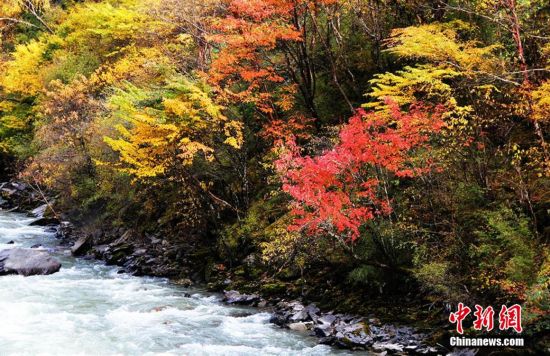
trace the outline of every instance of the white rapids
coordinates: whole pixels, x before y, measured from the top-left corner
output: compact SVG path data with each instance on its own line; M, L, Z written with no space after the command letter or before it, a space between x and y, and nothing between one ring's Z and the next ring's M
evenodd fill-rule
M66 249L58 249L56 239L42 228L28 225L34 220L23 215L0 211L0 250L15 247L29 247L38 243L51 251L63 264L60 272L47 276L24 277L16 275L0 276L0 355L240 355L322 355L336 353L335 349L317 343L316 339L302 334L281 329L268 323L269 315L250 308L227 306L220 303L220 297L200 290L193 290L175 286L165 279L131 276L127 274L117 274L118 269L98 262L72 258Z

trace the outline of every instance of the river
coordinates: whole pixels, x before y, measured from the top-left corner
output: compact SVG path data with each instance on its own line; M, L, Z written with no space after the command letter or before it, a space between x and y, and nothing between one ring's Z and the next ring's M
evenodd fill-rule
M60 272L47 276L24 277L16 275L0 276L0 355L228 355L322 355L336 353L331 347L317 344L316 339L299 333L281 329L268 323L269 314L251 308L228 306L220 303L220 296L196 289L178 287L161 278L137 277L126 274L118 274L118 269L95 261L73 258L67 248L59 248L53 234L44 232L44 228L29 226L33 219L24 215L0 211L0 250L15 247L28 247L38 244L51 251L63 264Z

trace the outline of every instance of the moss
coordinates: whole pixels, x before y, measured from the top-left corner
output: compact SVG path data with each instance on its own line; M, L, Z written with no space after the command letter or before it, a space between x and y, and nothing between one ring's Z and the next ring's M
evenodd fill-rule
M271 296L272 295L281 294L286 293L288 285L282 282L275 282L273 283L267 283L262 285L261 287L261 291L263 294Z
M246 274L246 272L244 266L239 266L233 270L233 274L237 276L245 276Z
M448 265L447 263L437 262L433 262L422 265L417 269L414 272L415 277L422 283L424 287L431 290L436 293L444 295L450 295L450 288L449 284L450 280L447 273Z

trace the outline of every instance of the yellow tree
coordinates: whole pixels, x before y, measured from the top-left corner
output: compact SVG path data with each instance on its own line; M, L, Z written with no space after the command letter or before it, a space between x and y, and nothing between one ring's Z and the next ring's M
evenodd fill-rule
M120 169L140 179L163 175L172 167L179 165L184 167L192 164L195 157L200 155L208 161L214 160L215 144L220 142L234 148L239 148L242 142L241 126L239 122L228 119L222 112L223 108L215 103L209 96L207 87L203 84L181 77L170 82L163 93L159 94L151 90L128 85L124 90L120 89L110 98L109 105L115 116L113 120L121 120L117 127L119 138L106 137L105 142L114 150L118 152L122 165Z

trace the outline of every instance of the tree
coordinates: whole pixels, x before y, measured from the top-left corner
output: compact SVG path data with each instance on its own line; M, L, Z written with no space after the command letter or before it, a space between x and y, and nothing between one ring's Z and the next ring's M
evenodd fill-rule
M305 231L310 234L327 233L352 242L359 237L361 227L368 221L391 213L391 198L382 177L389 174L399 178L410 178L420 175L431 168L431 160L428 153L430 136L442 130L441 108L428 109L417 104L412 105L409 112L404 113L394 104L389 104L391 108L391 115L381 115L359 110L340 131L339 142L330 150L316 157L300 156L298 147L290 140L286 152L276 164L283 181L283 190L293 198L293 213L296 217L293 228ZM412 154L415 150L418 156L415 160Z
M122 122L116 126L121 136L114 139L106 136L105 141L113 150L118 152L124 166L120 168L139 179L163 175L173 165L190 166L195 157L200 154L207 160L214 159L216 140L235 148L239 148L242 142L241 126L238 122L230 120L222 113L222 107L214 103L210 97L205 86L200 83L195 83L183 77L171 81L159 98L152 100L156 94L152 91L130 86L111 97L109 103L112 113ZM148 106L149 102L156 102L160 105Z

